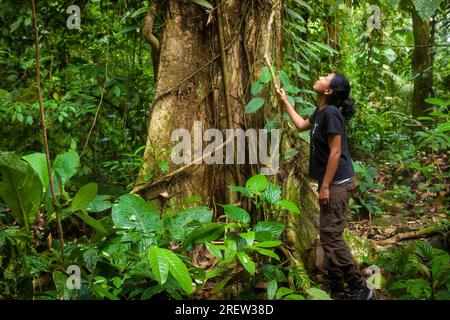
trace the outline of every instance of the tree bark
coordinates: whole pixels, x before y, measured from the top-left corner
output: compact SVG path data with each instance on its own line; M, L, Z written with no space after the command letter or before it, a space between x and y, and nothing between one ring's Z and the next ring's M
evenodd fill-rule
M215 128L221 130L225 139L225 129L262 129L267 121L278 117L276 95L266 90L263 94L268 103L257 112L250 114L244 112L245 105L251 99L250 86L259 76L268 59L275 68L281 69L282 53L282 0L262 1L236 0L217 1L215 10L207 12L201 7L188 1L170 0L166 8L164 29L159 40L160 50L154 102L148 128L147 146L144 153L144 161L133 191L152 201L161 212L169 205L174 211L183 206L188 196L200 196L204 204L213 209L215 219L223 213L219 204L240 202L245 209L252 211L251 203L228 190L227 185L243 185L250 176L259 172L259 165L194 164L186 165L175 165L171 160L169 150L179 142L171 142L171 132L178 128L187 129L194 137L194 121L202 121L202 134L206 129ZM281 154L295 144L301 144L306 151L300 153L296 161L284 164L280 155L280 165L288 175L282 182L284 197L298 204L305 214L301 218L288 214L278 218L288 223L287 241L286 245L295 251L296 258L316 240L318 209L315 196L305 176L307 167L300 168L300 163L306 163L308 148L298 137L292 142L287 133L282 133ZM164 161L170 163L168 172L160 171L158 164ZM210 143L203 142L202 150ZM154 174L147 182L149 174Z
M415 9L412 12L413 23L414 47L412 63L412 68L414 77L413 108L412 112L414 117L418 117L424 115L426 110L429 106L423 101L432 95L433 76L432 67L433 61L431 51L433 43L432 26L431 22L429 20L423 21Z
M327 43L332 49L336 50L337 53L333 55L330 59L331 62L336 65L338 63L339 59L339 50L340 52L339 43L339 20L336 12L326 18L325 23L325 27L327 34Z

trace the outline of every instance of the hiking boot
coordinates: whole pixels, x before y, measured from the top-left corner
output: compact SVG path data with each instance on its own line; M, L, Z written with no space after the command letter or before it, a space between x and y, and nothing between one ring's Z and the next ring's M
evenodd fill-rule
M327 280L326 285L326 291L330 293L330 296L334 299L339 300L344 298L345 296L344 287L344 283L341 279L332 278Z
M373 290L369 289L365 283L364 283L357 286L353 289L353 300L370 300L373 298L373 294L374 294Z

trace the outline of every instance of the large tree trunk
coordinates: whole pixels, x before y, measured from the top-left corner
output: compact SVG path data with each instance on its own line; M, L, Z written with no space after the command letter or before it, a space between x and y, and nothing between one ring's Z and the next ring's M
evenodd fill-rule
M244 106L251 99L250 86L258 77L267 60L280 70L282 55L282 0L269 1L227 0L216 9L208 13L201 7L188 1L170 0L166 8L164 29L159 40L160 48L155 97L148 129L147 147L144 154L144 162L133 192L152 200L161 211L168 205L176 211L189 196L201 196L204 204L214 209L216 219L222 212L219 203L239 203L248 210L252 210L251 204L229 192L227 185L243 185L250 176L259 172L259 165L228 165L210 164L176 165L171 161L169 149L178 143L171 141L171 132L178 128L186 128L194 137L194 121L202 121L201 133L210 128L216 128L224 132L226 128L258 129L263 128L267 120L277 117L277 100L265 92L266 101L272 100L257 112L250 114L244 114ZM305 213L301 219L291 215L279 218L288 222L287 244L297 258L315 241L317 230L317 208L315 196L304 176L306 172L306 166L300 167L300 163L306 163L308 147L297 138L295 142L302 145L305 151L299 153L303 161L292 161L283 169L289 176L283 182L284 197L299 204ZM157 165L163 161L170 163L168 172L161 171ZM283 134L282 149L290 148L289 138ZM153 173L151 179L146 181L149 173ZM280 166L284 165L280 156ZM209 143L203 143L203 149Z
M418 117L423 115L426 108L430 107L423 101L432 95L433 76L432 67L433 64L431 51L433 43L432 25L429 19L424 22L415 9L412 14L413 21L414 49L412 63L412 69L415 77L414 82L413 105L413 116Z
M338 13L336 12L326 18L325 23L325 27L327 34L327 44L333 49L337 51L338 52L334 54L330 58L330 62L334 64L336 66L339 60L340 49L339 46L339 20L337 15Z

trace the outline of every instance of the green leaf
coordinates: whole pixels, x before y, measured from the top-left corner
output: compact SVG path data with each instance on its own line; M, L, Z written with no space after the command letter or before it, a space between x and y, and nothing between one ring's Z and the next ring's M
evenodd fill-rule
M252 96L255 96L260 93L263 87L263 83L259 82L261 81L257 81L253 83L251 88L251 92Z
M284 224L274 221L262 221L257 223L254 227L255 235L256 240L260 241L275 240L281 235L285 227Z
M280 207L296 214L301 214L301 212L300 210L293 202L283 199L274 204Z
M277 120L274 120L267 122L264 127L264 129L265 129L269 132L273 131L272 130L277 128L278 126L278 122Z
M17 222L22 224L33 223L38 212L40 206L43 190L41 182L38 176L30 166L20 159L17 161L19 161L26 165L27 171L23 173L7 167L2 167L0 163L0 172L1 176L0 185L0 197L10 210L8 213L12 215L16 220ZM14 166L19 167L19 163Z
M292 96L288 95L287 94L286 98L291 106L295 107L295 100Z
M315 46L325 51L327 51L327 53L332 54L336 52L335 50L326 44L318 42L313 41L315 42L313 42L314 46Z
M13 170L18 172L19 173L25 174L28 170L28 166L24 161L23 162L19 156L12 152L1 152L0 150L0 167L5 167Z
M22 159L29 163L29 164L36 173L38 176L41 182L44 189L47 189L49 182L48 168L47 167L46 157L44 153L35 153L25 156L23 156Z
M169 270L169 266L164 254L157 246L151 246L148 250L148 258L149 264L156 281L162 286L166 281L168 277Z
M286 298L284 299L289 300L305 300L304 296L297 294L290 294L284 297Z
M97 192L98 188L96 183L90 183L81 187L75 195L75 197L73 198L71 207L72 211L85 210L88 206L95 198L97 196Z
M450 122L446 122L441 124L436 128L436 132L441 133L445 132L450 131Z
M92 247L83 252L83 259L88 270L92 273L94 272L98 259L98 253L96 248L92 248Z
M433 247L426 241L417 241L414 245L416 254L417 254L424 259L431 260L433 256Z
M299 90L299 89L293 86L288 76L284 71L280 71L279 73L279 77L282 83L284 89L287 93L291 93L294 94L298 92ZM291 105L295 106L295 102L293 103L291 103Z
M167 172L169 169L169 162L167 161L161 161L158 165L159 167L162 171Z
M310 13L314 12L313 11L313 10L309 4L302 0L292 0L295 2L300 6L304 8Z
M211 209L207 207L203 206L196 206L194 207L188 208L180 212L172 214L165 214L163 218L165 227L169 231L172 241L179 242L184 241L187 236L201 224L211 223L212 219L213 213Z
M262 192L261 197L263 200L270 204L276 203L277 201L281 200L281 189L277 186L273 184L271 182L267 185L269 186Z
M267 296L268 300L273 300L273 299L275 296L278 289L278 284L276 280L274 279L270 281L267 288Z
M297 20L298 20L298 23L302 23L302 25L305 21L303 17L300 14L293 10L289 8L286 8L286 12L292 17L294 21Z
M330 296L324 291L320 289L316 288L310 288L307 292L309 296L310 300L332 300Z
M74 176L77 170L79 163L79 155L74 151L69 151L63 154L57 155L53 164L53 170L59 174L61 178L62 184L64 185L68 182L70 178Z
M269 68L266 66L264 66L261 70L259 81L263 83L264 84L266 84L271 81L272 77Z
M438 105L442 107L445 107L450 104L450 101L448 102L445 101L437 98L428 98L424 100L426 103L434 105Z
M274 252L270 250L262 248L254 247L253 249L259 253L273 258L279 261L280 261L280 257Z
M245 210L236 206L228 204L224 205L219 205L224 208L225 213L228 217L244 224L248 224L250 221L250 217L249 213Z
M101 222L89 216L87 213L83 212L84 213L75 212L74 214L80 218L84 222L92 227L97 231L101 233L106 234L108 233L106 229L102 224Z
M289 294L294 293L294 291L292 289L284 287L280 287L277 292L276 295L277 298L281 298Z
M153 232L162 233L162 223L155 209L148 203L138 195L126 194L119 197L112 207L112 219L115 226L122 229L133 229L140 232L149 233Z
M256 247L275 247L281 245L281 241L277 241L273 240L275 241L265 241L258 243L255 244Z
M208 223L210 224L200 226L189 234L186 239L181 249L184 250L189 250L193 244L198 243L203 243L207 241L211 241L216 240L221 236L224 230L225 226L224 224L216 223Z
M150 266L152 270L153 274L156 279L161 285L165 283L167 279L169 272L175 279L180 286L187 294L191 294L192 290L192 280L190 276L189 272L187 268L180 258L174 253L168 249L160 248L156 246L151 246L148 251L148 257Z
M13 23L10 25L10 32L12 33L18 29L22 23L23 19L23 17L21 16L19 16L18 20L17 20Z
M439 7L442 1L443 0L412 0L413 3L419 15L423 21L427 20L433 16L433 15Z
M433 279L439 279L439 275L444 273L448 271L450 267L450 259L449 255L445 252L445 254L434 257L431 263L431 270L433 277Z
M193 2L205 8L211 10L215 8L207 1L205 0L190 0Z
M66 283L69 276L60 271L54 271L52 275L53 281L55 285L55 288L58 295L58 298L62 298L65 300L70 300L72 293L75 290L71 290L67 287Z
M248 255L242 252L238 252L237 255L237 256L239 260L247 271L251 274L253 275L255 272L255 265Z
M246 184L246 188L252 193L260 193L265 190L268 186L268 182L267 178L263 175L258 174L254 176L247 180Z
M169 250L160 248L164 253L167 262L169 266L169 270L171 274L175 279L184 291L188 294L192 294L192 280L190 276L189 272L186 266L182 261L176 254Z
M213 291L214 293L218 293L218 292L222 291L225 286L232 277L230 276L226 276L225 278L221 280L214 286Z
M93 201L86 207L86 211L91 212L101 212L109 209L112 207L112 203L108 200L113 199L111 195L97 195Z
M252 246L253 243L255 238L255 232L253 231L249 231L246 233L239 233L239 236L244 239L246 240L247 247L248 246Z
M145 13L147 13L148 9L148 8L149 7L146 6L142 7L138 9L134 12L133 13L131 16L131 18L134 18L144 14Z
M205 279L211 279L215 277L224 271L224 269L220 268L215 268L210 270L205 273Z
M264 100L262 97L255 97L246 105L245 110L246 113L251 113L255 112L261 108L263 106L265 101Z
M297 155L298 154L298 150L294 149L292 149L288 150L285 154L284 159L286 160Z
M388 4L393 8L391 9L396 9L400 1L401 0L387 0Z
M219 247L211 243L207 242L206 243L206 247L209 252L216 257L220 259L223 259L223 256Z
M113 92L116 97L119 98L121 93L121 90L119 85L114 85L112 89Z
M300 138L309 144L310 144L310 133L305 131L304 132L300 132L298 135Z
M244 187L238 186L227 186L227 188L233 191L236 191L241 193L247 197L252 197L252 195L248 189Z
M118 31L120 32L114 34L115 36L118 35L125 33L127 33L135 30L139 28L139 26L137 25L132 25L128 26L124 26L121 31Z

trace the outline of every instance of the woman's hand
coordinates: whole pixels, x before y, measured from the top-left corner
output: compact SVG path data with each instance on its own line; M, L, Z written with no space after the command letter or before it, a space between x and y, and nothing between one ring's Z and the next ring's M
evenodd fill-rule
M329 201L329 188L327 187L321 186L319 196L319 201L323 206L327 206Z
M287 99L286 93L284 89L283 88L279 88L277 91L280 96L280 98L282 101L286 101Z

